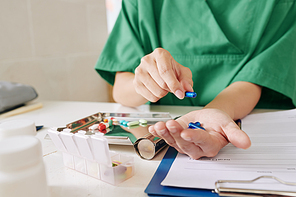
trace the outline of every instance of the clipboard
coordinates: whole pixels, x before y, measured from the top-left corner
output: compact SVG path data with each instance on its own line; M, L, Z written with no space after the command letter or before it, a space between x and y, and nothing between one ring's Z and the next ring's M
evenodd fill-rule
M273 190L253 189L240 189L228 187L224 187L220 186L220 184L227 183L246 183L251 184L261 179L272 179L277 181L278 183L287 185L296 186L296 183L288 182L282 180L274 176L260 176L256 178L251 180L220 180L216 181L215 186L215 192L219 194L219 196L274 196L296 196L296 192L288 191L277 191Z
M169 147L159 166L147 187L146 186L145 193L147 193L149 197L150 196L156 197L157 196L172 196L193 197L218 197L219 195L215 193L214 193L210 190L203 189L183 188L176 187L162 186L161 183L167 174L178 153L173 147Z
M207 196L211 197L228 196L237 196L244 197L242 196L251 197L249 196L256 197L260 197L258 196L265 197L270 196L274 197L287 196L292 196L296 197L296 192L282 191L257 190L245 189L240 189L228 187L223 187L222 184L225 183L252 183L260 179L264 179L265 178L269 179L273 179L277 181L281 184L296 186L296 183L286 182L277 178L273 176L261 176L251 180L237 181L239 180L217 180L215 184L215 190L202 189L188 188L172 187L168 186L162 186L161 183L167 174L178 153L174 148L170 147L169 148L166 153L159 166L147 187L146 186L145 192L150 196L173 196L194 197L192 196L199 197L203 197Z

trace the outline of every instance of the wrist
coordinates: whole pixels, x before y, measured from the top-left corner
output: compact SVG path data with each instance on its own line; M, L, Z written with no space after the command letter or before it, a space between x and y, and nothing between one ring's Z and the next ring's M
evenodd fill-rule
M261 95L261 87L255 84L254 84L247 82L240 81L234 83L230 85L217 95L215 99L211 101L208 105L205 106L205 108L213 108L221 110L228 114L234 120L243 118L245 116L251 112L254 108L259 100Z
M222 105L214 103L210 102L212 103L210 103L203 108L204 109L214 109L219 110L227 114L230 118L234 120L238 119L239 118L235 117L235 109L234 111L233 106L229 105L231 106L228 106L225 104Z

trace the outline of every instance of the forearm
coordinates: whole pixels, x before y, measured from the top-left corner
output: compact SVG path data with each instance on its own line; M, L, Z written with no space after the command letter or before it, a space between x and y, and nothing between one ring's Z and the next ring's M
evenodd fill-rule
M207 105L206 104L205 108L214 108L219 109L227 113L234 120L242 118L251 112L259 101L261 94L261 87L255 84L239 81L241 82L236 82L232 84L226 88L220 93L218 94L216 98Z
M133 83L134 75L133 73L125 72L118 72L116 73L115 82L113 88L113 99L117 102L121 104L126 106L133 107L139 106L146 103L148 101L144 97L137 93L134 87Z

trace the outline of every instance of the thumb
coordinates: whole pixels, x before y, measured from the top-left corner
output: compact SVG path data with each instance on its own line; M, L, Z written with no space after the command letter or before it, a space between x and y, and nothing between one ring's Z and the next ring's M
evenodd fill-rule
M235 146L239 148L246 149L250 147L251 145L251 141L248 135L243 131L233 122L231 122L224 128L224 132L226 135L230 143L231 143Z

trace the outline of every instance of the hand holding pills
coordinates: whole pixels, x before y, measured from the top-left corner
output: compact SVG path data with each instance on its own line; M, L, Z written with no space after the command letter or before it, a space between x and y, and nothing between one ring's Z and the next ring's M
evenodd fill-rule
M181 153L188 154L192 159L197 159L204 156L211 157L215 156L220 150L222 148L230 142L231 143L239 148L248 148L251 143L249 138L229 116L229 115L222 111L217 109L200 109L202 110L193 111L175 120L171 120L165 123L163 122L159 122L149 128L150 133L165 140L169 145L174 147Z
M179 99L183 99L185 95L185 91L193 92L192 85L193 87L192 74L189 68L183 66L174 60L170 53L164 49L158 48L153 51L152 53L145 56L141 59L140 65L136 68L135 73L135 77L133 81L135 88L137 93L141 95L148 100L154 102L165 96L169 92L174 93Z

